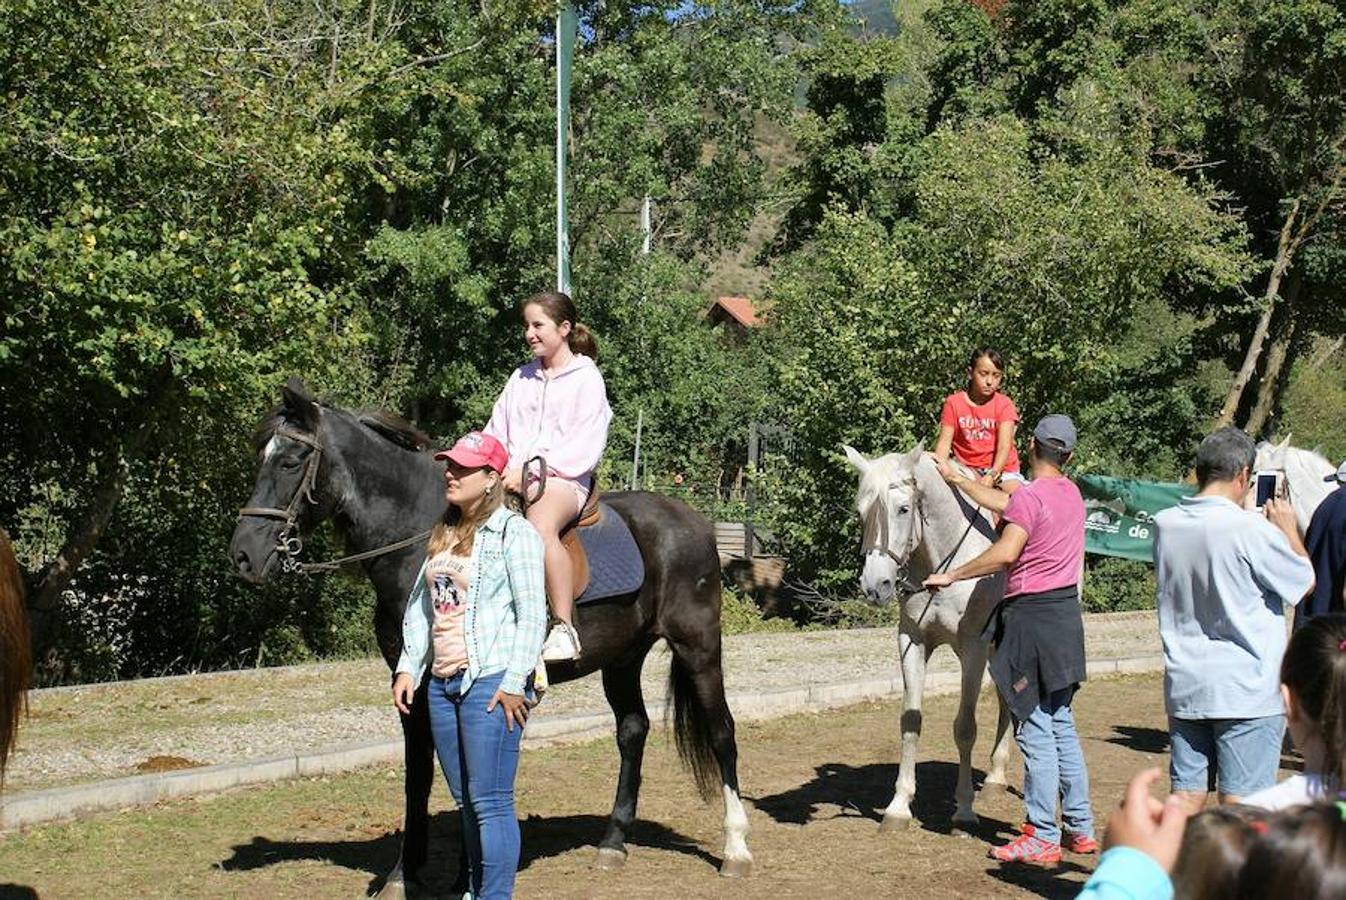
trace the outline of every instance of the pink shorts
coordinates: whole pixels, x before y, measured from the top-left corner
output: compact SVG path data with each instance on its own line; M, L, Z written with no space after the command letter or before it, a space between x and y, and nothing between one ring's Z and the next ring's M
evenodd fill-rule
M576 499L576 515L580 514L583 510L591 492L591 479L587 478L583 481L570 479L554 474L549 474L547 480L548 488L553 484L563 485L564 489L572 492Z

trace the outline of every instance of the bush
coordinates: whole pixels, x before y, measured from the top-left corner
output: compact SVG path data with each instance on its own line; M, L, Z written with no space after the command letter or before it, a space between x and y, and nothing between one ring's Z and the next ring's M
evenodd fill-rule
M1156 585L1152 566L1144 562L1108 557L1092 557L1087 559L1083 590L1083 608L1086 613L1123 611L1153 609L1155 605Z
M735 590L724 589L722 593L721 626L723 634L764 633L795 631L795 625L790 620L779 618L765 618L762 612L751 598Z

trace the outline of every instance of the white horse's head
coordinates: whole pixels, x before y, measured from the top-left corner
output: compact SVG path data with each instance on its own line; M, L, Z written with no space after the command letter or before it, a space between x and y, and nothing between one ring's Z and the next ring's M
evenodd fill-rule
M868 600L884 606L893 600L899 589L910 594L919 588L906 582L911 556L923 537L916 469L923 453L923 445L918 445L906 454L889 454L870 460L850 446L843 446L847 458L861 476L855 506L863 524L862 553L864 558L861 585Z
M1301 532L1306 531L1313 514L1319 505L1337 486L1334 479L1329 481L1337 469L1324 457L1315 451L1292 447L1288 437L1279 444L1264 442L1258 444L1254 467L1255 471L1271 471L1282 472L1289 489L1289 496Z

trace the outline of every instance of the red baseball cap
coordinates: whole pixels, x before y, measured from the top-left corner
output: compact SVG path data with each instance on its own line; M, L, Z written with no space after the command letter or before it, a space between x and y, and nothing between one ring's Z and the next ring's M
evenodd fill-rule
M462 436L451 448L437 452L434 456L435 460L450 460L462 466L472 468L487 467L501 474L508 463L508 454L503 445L495 438L474 430Z

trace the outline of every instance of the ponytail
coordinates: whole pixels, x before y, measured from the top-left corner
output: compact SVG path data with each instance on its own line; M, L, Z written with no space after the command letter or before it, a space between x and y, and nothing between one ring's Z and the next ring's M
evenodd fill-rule
M520 302L518 309L521 316L529 305L538 305L550 319L558 325L568 321L572 326L567 341L570 348L575 353L587 356L596 361L598 357L598 349L596 339L588 327L579 321L576 305L570 296L562 292L540 292Z
M1324 749L1323 776L1325 780L1340 784L1346 772L1346 615L1334 614L1312 618L1293 634L1282 662L1281 681L1293 692L1307 716L1316 722Z
M587 356L596 361L598 357L598 349L595 337L587 326L579 322L574 322L567 341L573 352Z

